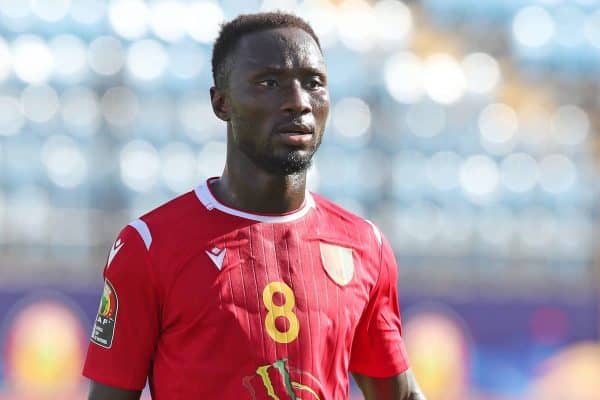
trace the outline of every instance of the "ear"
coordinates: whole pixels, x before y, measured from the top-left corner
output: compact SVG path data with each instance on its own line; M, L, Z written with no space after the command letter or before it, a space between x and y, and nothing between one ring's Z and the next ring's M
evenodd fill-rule
M230 113L229 106L225 93L221 90L214 86L210 88L210 92L211 102L214 114L220 119L224 121L229 121L230 117Z

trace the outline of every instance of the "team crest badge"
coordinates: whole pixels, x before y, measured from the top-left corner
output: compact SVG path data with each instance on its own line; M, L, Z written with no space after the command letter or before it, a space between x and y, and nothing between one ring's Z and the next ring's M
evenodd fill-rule
M112 343L118 309L118 299L114 289L108 280L105 280L104 288L92 334L91 340L95 343L103 347L108 348L112 347Z
M354 269L352 249L340 246L323 243L321 241L320 246L321 259L325 270L332 280L343 286L348 284L353 279Z

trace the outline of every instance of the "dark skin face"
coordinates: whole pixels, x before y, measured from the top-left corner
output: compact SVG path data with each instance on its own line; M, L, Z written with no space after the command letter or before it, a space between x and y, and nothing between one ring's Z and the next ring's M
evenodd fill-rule
M213 183L212 189L221 201L231 206L250 211L266 213L283 213L299 208L304 200L306 171L321 141L330 107L325 64L321 51L311 36L300 28L279 28L248 34L242 38L232 55L232 64L226 89L211 88L211 98L215 114L227 123L228 146L226 166L221 179Z

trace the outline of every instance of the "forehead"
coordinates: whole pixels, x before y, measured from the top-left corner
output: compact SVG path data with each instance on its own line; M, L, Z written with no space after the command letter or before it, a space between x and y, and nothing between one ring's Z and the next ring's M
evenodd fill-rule
M294 68L299 67L309 67L325 71L324 59L318 46L310 34L299 28L291 27L285 27L252 33L242 37L235 51L235 69L254 70L266 67Z

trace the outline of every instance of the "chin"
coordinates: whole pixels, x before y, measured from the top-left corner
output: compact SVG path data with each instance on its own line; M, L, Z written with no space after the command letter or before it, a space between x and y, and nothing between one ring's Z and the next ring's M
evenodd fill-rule
M263 168L270 173L284 176L297 174L305 172L312 164L312 153L308 153L304 151L296 151L288 153L287 157L264 159Z

